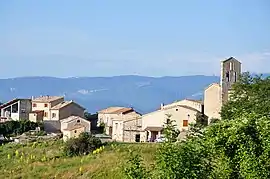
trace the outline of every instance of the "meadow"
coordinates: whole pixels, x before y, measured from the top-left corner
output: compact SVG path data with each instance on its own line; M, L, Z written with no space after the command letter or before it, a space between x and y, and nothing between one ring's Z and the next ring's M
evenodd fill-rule
M78 178L119 179L124 178L124 168L129 158L132 151L139 153L143 157L144 163L148 166L154 163L155 151L157 150L158 144L142 143L138 144L110 144L106 146L98 152L92 153L84 156L70 157L63 156L62 150L64 145L60 139L56 141L36 142L25 144L8 144L0 146L0 169L1 173L0 178L6 179L9 178L31 178L35 179L44 178L48 179L51 178Z

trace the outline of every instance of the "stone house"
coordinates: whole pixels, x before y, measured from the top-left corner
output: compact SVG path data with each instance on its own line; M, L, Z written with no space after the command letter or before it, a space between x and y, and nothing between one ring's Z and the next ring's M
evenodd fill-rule
M187 131L190 123L195 123L196 121L196 114L199 113L204 113L204 106L201 101L188 99L183 99L185 100L175 102L167 105L162 104L159 110L146 114L142 116L142 129L144 132L141 137L141 141L153 141L157 138L161 136L164 126L165 123L170 115L170 119L175 121L176 126L178 130L182 132L182 133Z
M29 116L29 114L31 111L32 110L31 105L31 99L16 99L18 98L14 99L1 105L0 106L0 118L3 120L19 120L23 119L28 120Z
M132 119L126 120L113 120L113 130L112 139L119 142L144 142L141 140L141 136L145 133L144 132L142 129L142 121L141 116L139 116Z
M29 120L34 122L43 121L45 130L48 132L55 132L60 131L60 120L64 119L70 116L75 116L84 117L84 113L85 109L81 106L73 101L64 101L64 97L58 96L40 96L42 97L34 98L32 100L32 111L29 116Z
M137 118L137 117L142 116L132 108L120 107L110 107L106 109L104 109L98 112L98 125L101 125L103 122L105 125L105 134L112 136L113 141L114 140L121 141L123 140L123 126L124 121L126 121Z
M66 118L61 120L61 131L63 134L63 140L66 141L71 138L75 138L79 136L82 132L86 132L90 133L91 127L91 122L81 117L77 116L70 116Z

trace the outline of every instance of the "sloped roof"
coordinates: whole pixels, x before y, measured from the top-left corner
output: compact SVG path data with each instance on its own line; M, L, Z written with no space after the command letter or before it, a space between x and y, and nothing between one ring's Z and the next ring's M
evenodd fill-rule
M129 112L134 111L133 108L119 107L110 107L105 109L104 109L98 112L98 113L109 114L118 114L125 113Z
M71 100L72 101L64 101L51 108L53 110L58 110L71 104L74 104L78 106L83 109L86 109L83 107Z
M1 105L0 104L0 109L8 106L21 100L29 100L30 102L30 99L14 98L16 99L13 99Z
M63 129L65 131L69 131L82 128L86 127L80 124L79 124L77 125L76 125Z
M242 63L233 57L231 57L222 61L223 63L229 61L230 60L234 60L240 63Z
M47 103L52 102L59 99L64 98L63 96L42 96L32 99L33 102L49 102Z
M79 116L68 116L70 117L61 120L60 122L63 123L68 123L73 121L82 120L86 121L90 123L91 122Z
M199 100L191 99L183 99L185 100L198 103L201 104L203 104L203 101Z
M118 110L123 108L125 107L120 107L117 106L113 107L109 107L105 109L103 109L97 112L100 113L110 113Z
M144 130L155 131L159 131L163 130L163 127L149 126L144 129Z
M206 90L211 87L215 85L221 87L219 83L212 83L206 87L205 90Z

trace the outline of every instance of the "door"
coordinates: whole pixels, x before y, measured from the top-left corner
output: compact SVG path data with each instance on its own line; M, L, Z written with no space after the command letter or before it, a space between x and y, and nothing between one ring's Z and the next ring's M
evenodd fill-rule
M140 142L140 134L136 134L135 137L135 142Z

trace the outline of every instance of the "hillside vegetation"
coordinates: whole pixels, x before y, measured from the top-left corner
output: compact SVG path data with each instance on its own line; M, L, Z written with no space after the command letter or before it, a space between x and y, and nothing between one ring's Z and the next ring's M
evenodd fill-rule
M9 178L31 178L35 179L42 178L80 178L107 179L124 178L124 169L131 151L136 151L142 155L146 164L152 164L154 160L154 155L158 145L156 144L114 144L105 146L104 150L97 154L91 154L84 156L70 157L66 157L62 155L64 144L61 140L58 141L50 141L39 143L38 142L25 144L7 144L0 147L0 169L1 173L0 178L6 179Z

